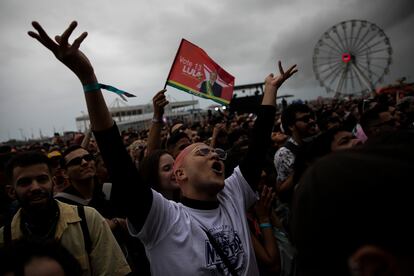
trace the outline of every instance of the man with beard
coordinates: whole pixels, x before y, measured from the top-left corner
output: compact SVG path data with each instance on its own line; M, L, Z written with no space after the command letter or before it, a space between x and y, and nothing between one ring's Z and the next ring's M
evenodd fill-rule
M274 160L275 167L277 171L277 185L278 191L282 193L291 189L293 184L293 167L298 150L301 145L309 139L317 134L319 130L316 124L314 116L311 109L307 105L300 103L295 103L290 105L283 111L281 119L283 129L286 134L290 136L287 142L275 153Z
M281 121L284 132L290 136L285 144L276 151L274 158L274 163L277 173L276 186L278 197L276 212L285 227L289 228L290 206L294 189L294 163L301 147L304 143L310 140L319 132L312 110L306 104L300 103L293 103L283 110Z
M55 195L55 199L68 204L89 206L94 208L103 216L108 219L112 219L114 216L108 201L105 198L100 185L97 180L96 175L95 157L85 149L78 145L73 145L64 151L62 161L62 166L70 182L70 186ZM112 230L113 221L108 221L108 222Z
M88 207L79 208L54 200L52 196L54 183L49 159L43 154L36 152L26 152L17 155L11 159L6 168L6 176L21 207L11 221L0 229L0 245L10 245L13 241L22 239L40 244L44 244L54 240L58 241L75 257L82 267L83 275L125 275L129 273L130 269L119 246L115 240L105 220L95 209Z

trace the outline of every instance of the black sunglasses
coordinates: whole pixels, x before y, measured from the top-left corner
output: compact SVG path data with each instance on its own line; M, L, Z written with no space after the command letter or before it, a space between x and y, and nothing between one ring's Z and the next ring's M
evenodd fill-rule
M86 154L86 155L79 157L74 158L68 162L66 163L66 167L72 166L79 165L83 162L81 161L84 160L88 162L94 160L95 160L95 158L93 154Z
M199 149L195 152L196 154L202 156L206 156L210 154L210 152L215 152L218 156L219 159L223 161L226 160L227 156L227 152L222 149L218 148L212 149L213 148L204 147Z

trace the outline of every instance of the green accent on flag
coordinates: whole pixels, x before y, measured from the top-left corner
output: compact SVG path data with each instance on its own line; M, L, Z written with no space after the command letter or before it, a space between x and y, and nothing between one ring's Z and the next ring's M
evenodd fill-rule
M214 96L212 88L212 86L209 80L206 80L207 94L210 96Z
M180 90L184 91L190 94L204 98L212 100L220 104L225 105L229 105L230 101L226 100L222 98L216 97L212 95L208 95L198 91L196 91L189 87L174 81L170 80L168 80L167 83L168 85Z

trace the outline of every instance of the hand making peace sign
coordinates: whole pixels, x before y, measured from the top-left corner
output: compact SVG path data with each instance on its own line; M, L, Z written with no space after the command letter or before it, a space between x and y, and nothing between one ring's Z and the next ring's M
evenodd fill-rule
M286 72L284 71L280 60L278 63L279 71L280 75L274 76L274 74L270 74L266 77L265 82L265 89L269 89L273 92L274 92L283 84L285 80L289 79L291 76L297 72L296 65L291 66Z
M80 45L87 36L87 32L83 32L78 38L73 41L73 44L69 44L69 38L77 25L77 21L73 21L65 31L60 35L55 36L55 41L53 41L38 22L35 21L31 23L38 33L29 30L28 35L36 39L53 53L56 57L59 60L75 73L81 81L84 84L96 82L96 80L93 67L89 60L79 49Z

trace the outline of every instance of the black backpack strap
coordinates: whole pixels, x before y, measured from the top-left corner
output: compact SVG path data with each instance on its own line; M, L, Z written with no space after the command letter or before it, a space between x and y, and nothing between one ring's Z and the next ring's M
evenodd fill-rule
M296 156L298 154L299 150L299 146L295 144L288 140L283 146L284 147L288 149Z
M84 206L80 205L77 206L78 212L78 214L81 219L80 223L83 234L86 252L88 253L88 257L90 255L92 247L92 243L89 232L85 215Z
M236 271L234 266L231 263L224 253L222 249L214 238L207 230L202 227L203 230L206 234L209 239L210 242L216 251L219 255L221 259L229 270L229 271L232 276L236 276L238 275Z

